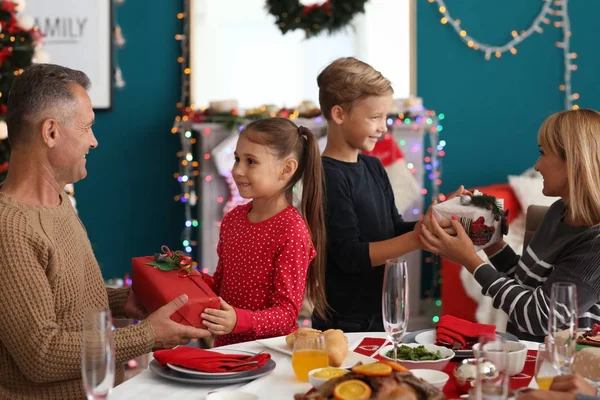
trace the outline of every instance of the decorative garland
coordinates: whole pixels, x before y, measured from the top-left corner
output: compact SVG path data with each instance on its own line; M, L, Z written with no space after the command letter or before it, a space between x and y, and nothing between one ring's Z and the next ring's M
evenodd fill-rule
M242 117L236 109L229 111L215 111L209 108L202 110L181 110L182 113L187 115L192 122L197 123L206 123L211 122L220 123L226 130L232 130L246 124L247 122L272 117L281 117L293 119L300 118L312 119L321 116L321 111L317 108L310 110L302 110L287 108L280 108L264 105L258 108L245 111Z
M299 0L267 0L267 9L269 13L276 17L276 23L282 34L299 29L304 31L307 39L318 35L325 30L331 34L347 26L357 14L364 13L364 7L367 0L331 0L307 6L302 5Z
M515 30L510 31L512 38L502 45L494 45L481 42L469 35L467 31L461 26L461 20L451 16L444 0L427 0L438 5L438 10L442 16L440 22L451 26L462 41L470 48L485 53L485 60L490 60L493 54L499 59L504 53L509 52L513 55L517 54L516 46L534 34L544 32L543 26L551 23L554 15L554 27L562 30L562 41L556 42L556 46L563 49L564 65L564 83L560 84L559 90L565 93L565 109L579 109L578 105L572 102L579 99L579 93L572 93L571 80L571 73L579 68L571 61L577 58L577 54L570 50L571 31L568 10L568 0L543 0L540 10L529 27L519 32Z

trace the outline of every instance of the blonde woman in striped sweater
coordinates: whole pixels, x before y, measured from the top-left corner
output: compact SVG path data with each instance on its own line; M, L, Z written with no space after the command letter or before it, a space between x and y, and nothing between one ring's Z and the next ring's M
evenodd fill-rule
M486 249L491 265L483 261L476 253L471 241L458 221L452 221L459 235L452 237L442 231L434 220L431 231L425 228L421 238L424 248L465 266L482 286L482 293L493 298L493 307L504 310L509 316L508 331L525 340L542 341L547 332L551 286L555 282L571 282L577 285L578 295L579 327L586 328L600 321L600 176L600 112L582 109L573 111L564 111L551 115L542 125L538 135L539 157L535 167L544 178L543 195L561 197L549 209L522 256L518 256L506 243L501 242Z

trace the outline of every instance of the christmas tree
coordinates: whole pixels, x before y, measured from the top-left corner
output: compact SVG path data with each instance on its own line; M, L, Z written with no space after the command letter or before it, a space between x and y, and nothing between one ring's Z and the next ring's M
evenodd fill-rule
M24 0L7 1L0 0L0 183L4 180L7 172L10 153L10 149L8 141L6 124L3 119L6 113L8 93L13 81L23 70L34 62L47 62L47 57L41 50L42 36L31 17L22 14Z

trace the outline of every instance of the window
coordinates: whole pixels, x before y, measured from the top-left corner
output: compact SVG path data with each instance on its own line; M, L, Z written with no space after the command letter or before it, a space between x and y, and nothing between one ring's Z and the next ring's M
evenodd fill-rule
M371 64L391 80L395 90L395 97L407 97L414 92L413 54L414 50L414 36L411 32L414 19L413 0L372 0L366 3L366 13L355 18L354 26L331 36L325 34L306 40L302 32L296 31L282 35L274 22L275 18L267 13L264 0L192 0L191 36L192 102L197 106L208 106L209 101L234 99L239 101L239 108L254 108L264 104L273 104L279 107L294 107L304 100L311 100L318 104L317 75L326 65L338 57L354 56Z

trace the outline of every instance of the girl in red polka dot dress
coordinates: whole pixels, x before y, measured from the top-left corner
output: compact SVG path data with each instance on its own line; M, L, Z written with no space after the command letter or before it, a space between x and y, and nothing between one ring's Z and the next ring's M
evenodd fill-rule
M215 346L219 346L288 334L298 328L297 321L304 297L305 291L315 307L315 313L324 316L326 307L324 292L324 267L325 235L321 160L316 138L307 128L297 126L290 120L283 118L270 118L252 122L242 132L237 143L232 175L242 197L253 200L247 204L239 206L226 214L222 222L217 250L219 261L213 277L203 276L221 298L221 309L206 309L202 315L203 323L215 336ZM293 188L301 179L303 187L301 205L302 215L292 206Z

